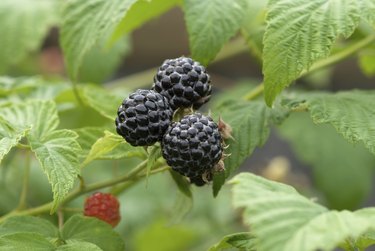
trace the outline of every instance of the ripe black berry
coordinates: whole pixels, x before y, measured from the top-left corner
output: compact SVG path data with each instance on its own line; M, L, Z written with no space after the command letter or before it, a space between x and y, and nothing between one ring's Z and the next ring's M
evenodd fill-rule
M173 123L168 129L165 134L162 141L162 154L172 169L185 176L192 178L192 183L197 183L201 184L203 182L199 179L203 174L211 173L214 166L218 163L222 156L222 139L216 123L211 118L198 113L190 115L186 115L178 122Z
M190 177L190 183L195 184L197 186L203 186L207 183L206 182L203 178L201 174L200 176L192 177ZM208 177L207 181L211 181L213 179L210 177Z
M169 99L172 109L194 107L192 108L197 109L205 103L209 101L211 93L210 77L206 72L205 68L197 62L192 60L191 58L183 57L173 59L168 59L164 61L154 78L154 82L153 89Z
M134 146L147 146L152 145L157 141L161 140L171 121L173 115L173 111L169 105L167 98L152 90L137 90L137 91L129 95L129 97L123 101L117 112L118 115L115 121L117 133L123 137L130 144Z

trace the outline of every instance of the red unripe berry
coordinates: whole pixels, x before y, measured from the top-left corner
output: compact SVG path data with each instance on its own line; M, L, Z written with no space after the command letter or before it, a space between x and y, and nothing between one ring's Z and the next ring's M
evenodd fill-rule
M119 209L120 204L116 197L111 194L107 193L96 192L90 196L85 200L84 209L84 215L86 216L95 217L110 224L114 227L118 224L121 218L120 214Z

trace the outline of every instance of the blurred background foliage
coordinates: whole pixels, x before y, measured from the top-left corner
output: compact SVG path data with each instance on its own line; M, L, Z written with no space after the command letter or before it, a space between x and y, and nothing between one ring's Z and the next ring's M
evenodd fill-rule
M115 37L109 46L105 36L90 50L85 58L78 79L82 101L77 100L69 82L59 41L59 2L50 1L2 0L0 4L0 74L8 77L1 77L0 102L14 102L30 98L53 99L57 102L60 119L60 128L104 127L112 129L114 122L106 119L115 116L116 108L102 103L96 104L95 95L102 95L102 87L107 90L108 99L115 100L119 103L130 91L137 88L150 88L156 67L166 59L189 54L189 41L181 8L175 6L179 1L153 1L139 4L133 15L142 15L146 9L144 5L153 4L159 8L153 19L146 23L130 23L129 34L123 36L124 32L115 31ZM307 195L314 197L332 209L354 209L364 206L375 206L374 180L375 158L361 146L349 144L330 127L313 124L307 116L295 113L280 127L273 129L269 140L242 164L240 171L251 171L270 179L291 184ZM193 206L187 217L178 218L180 195L169 173L161 173L139 183L120 195L122 220L116 229L123 237L129 250L144 251L204 250L220 240L222 236L235 232L245 231L238 213L231 207L231 196L226 185L217 198L212 197L211 187L193 188ZM215 116L220 115L217 107L237 99L261 81L262 38L264 31L264 9L267 1L251 1L257 4L249 9L248 19L241 32L228 43L208 67L214 89L213 100L206 112L210 110ZM374 87L374 45L359 55L336 65L313 73L297 81L298 89L335 91L354 88L369 89ZM22 184L18 181L22 176L26 155L23 150L13 150L0 165L0 213L4 214L16 207ZM94 162L82 171L87 182L102 180L124 173L140 161L136 158L124 160ZM40 169L36 160L32 158L31 178L28 205L35 206L50 201L52 197L47 179ZM339 41L333 50L339 50L343 44L352 43L371 32L364 23L348 41ZM68 205L73 208L82 208L84 196ZM7 83L18 81L11 89L7 89ZM56 221L56 217L50 216L51 221ZM24 76L39 76L30 78Z

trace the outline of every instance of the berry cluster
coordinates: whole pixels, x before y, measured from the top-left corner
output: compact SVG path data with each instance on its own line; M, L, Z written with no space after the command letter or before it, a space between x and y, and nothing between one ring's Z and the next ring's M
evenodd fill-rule
M134 146L149 146L159 141L161 142L162 154L168 164L175 171L189 178L191 183L201 186L212 180L212 174L223 156L222 138L218 126L210 117L197 113L186 115L177 122L173 122L173 116L177 110L183 111L187 108L197 109L210 100L211 92L210 77L203 66L190 58L182 57L178 58L165 60L158 70L154 78L154 83L151 90L138 90L125 99L118 109L118 115L115 121L117 133L123 137L128 143Z

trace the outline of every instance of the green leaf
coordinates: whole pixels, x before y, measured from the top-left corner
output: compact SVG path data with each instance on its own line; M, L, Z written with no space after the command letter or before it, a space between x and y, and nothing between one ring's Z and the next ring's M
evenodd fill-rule
M267 180L258 176L248 173L243 173L238 175L232 180L233 184L234 204L237 207L244 207L244 217L246 222L251 225L251 231L258 238L257 246L257 250L262 251L300 251L331 250L347 240L356 239L375 228L375 213L374 208L366 214L360 211L355 212L343 211L327 211L327 209L300 195L295 189L287 185ZM368 217L369 213L373 217Z
M176 196L174 204L171 211L169 220L169 224L173 225L176 224L180 224L182 221L188 214L192 209L193 207L193 198L192 196L188 196L180 190L178 190Z
M152 147L151 150L148 155L148 159L146 168L147 176L148 178L149 172L150 174L152 168L155 164L158 158L161 157L161 150L160 146L157 145Z
M134 147L130 145L119 136L117 136L105 130L105 128L95 127L85 127L83 128L75 129L79 136L78 141L82 148L80 158L86 159L90 152L93 146L96 142L100 145L106 141L112 141L116 146L111 151L104 153L100 153L100 156L95 157L95 159L118 159L125 158L138 157L144 159L147 157L143 149L138 147ZM101 151L98 149L94 151ZM95 146L96 149L99 146Z
M363 250L365 250L365 248L371 246L371 245L375 245L375 231L371 231L363 235L356 241L355 245L359 248Z
M213 182L212 189L214 198L215 197L217 196L222 186L225 182L226 178L226 173L224 172L215 172L213 178Z
M16 146L19 141L26 135L26 132L30 129L28 128L23 128L25 129L17 128L12 128L5 120L0 117L0 163L6 154L8 154L12 147Z
M84 58L80 71L79 77L79 81L82 82L101 83L109 78L116 70L122 61L125 56L129 53L131 48L130 41L127 37L123 37L110 47L106 46L106 39L102 39L93 47L89 50Z
M111 151L118 145L125 142L124 141L120 136L112 134L111 132L107 131L103 132L105 133L104 137L99 138L92 146L91 149L86 158L82 164L82 166L85 166L94 160L99 158L103 156L107 153Z
M62 201L68 192L73 186L74 180L79 173L79 165L78 154L81 148L75 139L79 136L74 132L69 130L56 130L59 123L56 107L54 101L39 101L35 100L20 104L15 104L0 110L0 117L6 118L11 126L15 128L22 128L26 126L32 127L26 136L30 144L32 150L36 155L51 185L54 196L54 203L51 211L56 209L57 205Z
M125 246L123 241L120 235L114 231L110 225L102 221L92 217L85 217L77 215L73 215L64 225L61 234L63 239L66 241L82 241L92 243L96 245L100 248L105 251L115 251L124 250Z
M74 242L70 243L60 246L55 250L59 251L100 251L104 250L100 248L96 245L88 242L80 241L76 241L78 242Z
M0 225L0 236L18 233L36 233L41 235L45 237L54 238L58 238L58 231L57 227L53 225L50 221L41 218L30 216L16 216L9 218Z
M375 76L375 46L373 46L363 50L359 56L359 65L364 74L365 74L369 77Z
M2 39L0 41L0 73L4 72L8 67L22 60L29 52L37 50L40 46L50 27L55 24L57 15L56 10L58 6L56 1L52 0L37 1L29 0L2 0L0 3L0 19L1 35Z
M353 146L335 132L333 128L328 125L314 125L308 115L309 114L294 114L283 123L279 131L283 137L287 139L291 144L293 150L298 158L305 163L311 165L315 186L322 192L326 199L329 207L337 209L354 209L361 205L368 196L372 186L375 159L373 155L366 150L363 146Z
M176 172L177 171L170 170L171 177L172 177L179 191L183 194L188 197L192 197L192 193L190 189L190 184L185 177Z
M163 251L189 250L192 245L193 241L198 237L196 231L187 226L183 225L179 225L167 226L165 221L161 220L156 220L158 221L153 222L141 231L137 232L135 236L135 250L140 251L148 251L152 250Z
M237 233L235 234L231 234L226 236L218 243L209 249L209 251L222 251L226 250L237 251L256 251L256 238L252 235L249 233Z
M6 95L12 93L20 92L21 91L26 90L40 86L41 86L42 82L39 77L26 77L12 78L5 76L0 76L0 95Z
M358 2L361 4L361 18L367 21L368 23L373 25L374 27L375 25L375 14L374 16L375 10L375 1L373 0L363 0Z
M178 4L181 0L139 0L132 5L130 9L127 13L116 28L112 36L111 40L116 41L125 34L131 33L131 32L152 19L160 16L167 11Z
M80 166L83 167L87 165L91 162L96 159L116 159L134 157L143 157L143 152L142 154L141 149L133 147L126 142L122 137L114 134L108 131L104 131L104 136L96 140L95 143L91 146L90 150L87 155L86 158ZM100 133L103 134L103 131Z
M77 140L83 150L80 152L80 156L81 160L82 158L84 159L88 156L90 152L92 147L98 139L103 137L104 135L105 128L97 127L85 127L81 128L75 129L74 130L79 136Z
M170 173L178 189L170 218L169 220L170 224L177 224L181 222L184 218L191 210L193 207L193 198L191 190L191 186L187 179L183 176L176 172L170 169Z
M245 38L248 45L252 53L260 60L262 60L263 48L263 37L265 32L266 26L265 18L266 16L266 8L268 0L259 0L257 1L249 1L249 5L247 9L247 14L242 26L241 31L242 36Z
M306 0L270 0L268 10L266 31L264 37L264 61L263 68L265 91L265 98L268 105L272 105L275 98L278 94L294 80L299 77L302 71L308 70L312 63L329 55L332 45L339 36L349 37L357 26L360 20L361 16L367 19L374 16L371 7L373 0L350 0L346 1L330 0L318 0L314 1Z
M32 127L29 134L33 136L32 137L41 139L56 129L59 123L56 107L54 101L42 101L34 100L23 103L18 103L5 107L0 110L0 115L3 119L7 120L12 127L16 129L22 129L29 126Z
M52 251L56 249L46 238L39 234L35 233L17 233L13 234L7 235L0 237L0 251Z
M185 17L189 38L190 48L193 58L206 65L213 59L223 46L240 28L246 14L247 0L212 0L208 1L194 0L184 0L184 7Z
M274 120L282 119L289 113L281 108L277 108L273 110L268 108L262 101L255 101L251 102L230 102L226 105L223 105L224 110L217 112L223 120L233 128L232 136L234 140L230 139L225 142L230 146L224 153L231 155L224 160L226 177L229 177L232 173L236 171L246 158L251 155L254 150L257 146L262 146L268 138L270 131L270 126ZM214 181L214 194L217 194L224 181L225 180L216 178Z
M60 202L64 199L74 184L75 179L80 172L79 167L78 153L81 149L76 140L78 136L75 132L64 129L52 132L43 138L41 139L33 138L29 138L31 148L39 161L43 170L46 174L49 181L52 187L54 202L51 212L55 211Z
M79 76L79 71L83 61L88 52L93 48L98 41L104 37L108 36L108 33L114 30L131 6L137 0L115 0L111 1L103 0L94 0L88 1L74 0L70 0L64 3L64 7L62 13L63 18L61 32L61 38L60 40L64 53L65 60L70 77L75 81Z
M351 143L362 142L369 151L375 154L375 130L371 129L375 127L375 113L373 108L375 105L375 91L347 91L331 94L320 93L308 95L301 95L300 97L306 100L305 105L309 111L315 124L329 123L346 139Z
M50 83L46 84L45 82L41 82L45 85L38 86L31 91L26 97L31 100L33 99L44 100L50 100L54 99L64 92L71 90L71 84L65 83L64 82L60 83Z
M107 118L114 121L117 115L117 109L121 104L123 100L129 93L125 93L121 96L113 94L106 90L100 87L92 85L85 85L81 88L81 92L85 103L92 108L97 111L102 115Z

